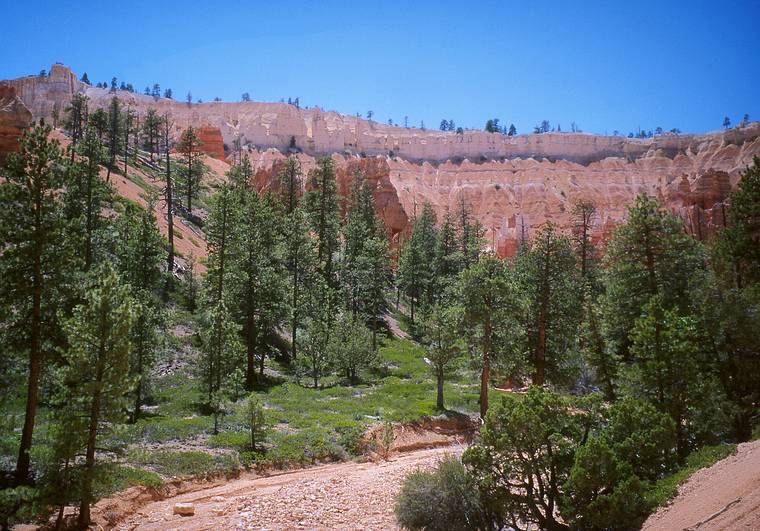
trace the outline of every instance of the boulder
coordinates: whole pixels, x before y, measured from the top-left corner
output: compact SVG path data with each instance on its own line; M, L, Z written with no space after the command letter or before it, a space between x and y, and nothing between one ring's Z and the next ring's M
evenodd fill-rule
M173 510L173 514L183 516L193 516L195 513L195 507L193 503L175 503Z

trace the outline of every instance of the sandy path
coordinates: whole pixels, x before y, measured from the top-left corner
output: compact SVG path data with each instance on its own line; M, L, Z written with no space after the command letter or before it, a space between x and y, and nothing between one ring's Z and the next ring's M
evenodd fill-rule
M150 503L140 508L137 513L119 525L118 529L147 531L173 529L197 530L290 529L397 529L393 511L393 500L406 473L420 467L432 467L446 454L460 454L464 447L456 445L442 448L422 450L396 455L389 462L371 463L356 463L352 462L327 465L260 478L241 478L222 485ZM195 516L182 517L171 514L174 504L179 502L191 502L195 504Z
M695 530L704 531L727 530L760 530L760 440L739 445L735 454L720 461L711 467L698 471L679 488L679 494L670 505L661 509L647 520L642 528L647 531L662 530Z

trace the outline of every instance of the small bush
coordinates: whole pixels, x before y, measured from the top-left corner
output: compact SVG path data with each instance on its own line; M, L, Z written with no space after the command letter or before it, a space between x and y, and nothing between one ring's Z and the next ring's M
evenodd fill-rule
M236 456L225 454L216 456L200 451L169 451L149 452L145 450L135 450L130 453L129 458L133 463L152 467L163 476L176 476L204 474L216 470L230 470L239 467L239 461Z
M406 476L396 500L394 509L397 520L402 527L412 530L441 531L454 529L463 530L472 530L492 527L485 524L487 519L480 500L477 487L461 462L457 458L449 456L443 459L435 470L431 472L418 470Z

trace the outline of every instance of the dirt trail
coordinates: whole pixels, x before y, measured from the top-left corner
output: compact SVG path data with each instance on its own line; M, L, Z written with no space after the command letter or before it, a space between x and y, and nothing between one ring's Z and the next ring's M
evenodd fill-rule
M679 493L670 505L661 509L647 520L641 530L646 531L664 530L673 531L760 530L760 440L739 445L735 454L720 461L711 467L698 471L679 488Z
M463 446L454 446L420 450L397 455L387 462L369 463L348 462L321 466L264 477L245 477L214 487L176 496L144 505L133 515L118 525L116 529L148 531L172 529L194 530L291 529L398 529L393 513L393 500L406 473L417 468L433 467L445 454L461 454ZM195 516L183 517L172 514L174 503L189 502L195 504Z

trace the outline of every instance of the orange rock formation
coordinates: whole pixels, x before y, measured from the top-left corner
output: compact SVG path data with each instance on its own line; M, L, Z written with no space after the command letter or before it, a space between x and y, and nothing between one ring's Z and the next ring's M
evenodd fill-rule
M251 155L257 187L270 187L293 139L306 175L318 155L329 154L335 160L341 192L348 192L354 169L359 168L378 185L375 194L378 210L394 238L407 229L415 205L430 201L440 218L447 208L455 209L461 197L465 198L486 230L486 240L503 255L513 254L523 231L527 236L547 220L569 230L572 203L580 198L594 201L598 207L594 238L605 239L626 213L626 207L640 191L656 196L684 219L688 230L704 239L723 221L724 199L754 155L760 155L760 123L708 134L664 134L651 139L635 139L579 133L554 133L508 136L471 130L458 133L389 126L317 108L301 109L289 104L251 102L190 104L116 90L116 96L142 115L151 107L172 117L175 138L190 124L202 131L205 150L215 157L224 158L224 145L242 144ZM55 64L48 78L32 76L10 81L35 118L49 116L56 105L62 108L76 91L88 94L91 107L106 106L113 93L81 84L67 67Z

